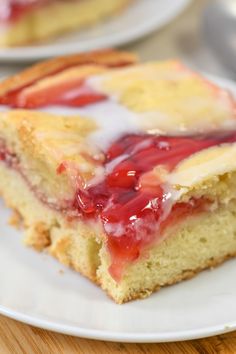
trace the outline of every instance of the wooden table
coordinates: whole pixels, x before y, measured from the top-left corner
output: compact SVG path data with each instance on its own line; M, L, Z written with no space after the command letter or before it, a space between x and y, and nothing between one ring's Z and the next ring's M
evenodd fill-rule
M136 344L118 343L99 341L95 341L67 336L32 327L0 316L0 353L3 354L236 354L236 332L204 339L184 342L153 344Z
M133 354L172 353L176 354L181 353L192 354L196 353L205 354L212 354L216 353L221 354L236 353L236 332L231 333L210 338L185 342L158 344L133 344L113 343L76 338L55 333L35 328L0 316L0 354L17 354L21 353L28 354L65 354L81 354L115 354L122 353ZM227 69L223 67L206 45L200 34L200 15L204 7L207 3L207 0L195 0L195 2L175 21L161 30L150 35L146 38L131 45L126 48L138 52L143 59L168 58L179 57L203 70L222 75L228 75Z

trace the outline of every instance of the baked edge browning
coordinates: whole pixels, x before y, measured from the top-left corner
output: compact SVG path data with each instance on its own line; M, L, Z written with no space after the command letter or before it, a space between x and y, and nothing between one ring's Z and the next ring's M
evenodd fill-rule
M111 67L133 64L139 60L135 54L123 51L118 51L111 49L106 50L102 50L86 53L76 54L67 56L63 56L44 61L34 65L28 69L22 71L4 80L0 84L0 98L9 92L14 91L27 86L37 81L44 77L49 76L60 71L64 68L80 65L84 65L89 64L99 65Z

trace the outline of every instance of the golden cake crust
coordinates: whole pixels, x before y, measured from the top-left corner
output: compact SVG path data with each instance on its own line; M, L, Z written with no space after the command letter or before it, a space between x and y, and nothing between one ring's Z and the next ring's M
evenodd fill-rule
M92 64L100 66L111 67L115 66L120 63L120 65L125 64L131 64L136 62L137 58L134 54L127 52L117 51L109 49L109 50L96 51L92 52L59 57L42 62L39 63L1 82L0 87L0 96L12 91L17 90L22 87L28 86L30 84L42 78L53 74L59 72L65 68L76 66L81 66L85 65Z

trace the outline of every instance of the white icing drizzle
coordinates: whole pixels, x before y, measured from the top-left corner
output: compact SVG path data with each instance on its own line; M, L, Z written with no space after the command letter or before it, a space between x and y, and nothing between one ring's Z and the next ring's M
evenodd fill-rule
M117 102L111 100L107 100L99 103L90 105L82 108L75 108L52 106L40 110L49 113L68 115L79 115L85 118L93 118L99 128L88 137L89 141L103 151L107 149L111 143L124 134L133 133L138 133L143 131L138 127L137 122L137 114L129 110Z

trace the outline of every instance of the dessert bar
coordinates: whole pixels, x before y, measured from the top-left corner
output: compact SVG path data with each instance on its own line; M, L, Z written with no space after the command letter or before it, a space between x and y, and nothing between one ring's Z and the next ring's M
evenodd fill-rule
M118 303L145 297L164 286L189 278L206 268L213 267L236 255L236 133L235 100L232 93L222 88L175 60L159 62L155 61L140 63L133 54L114 51L105 51L55 59L37 65L0 83L0 192L7 205L17 212L25 226L25 243L39 250L45 250L64 264L70 266L99 285Z

